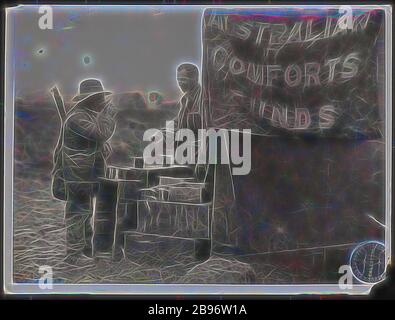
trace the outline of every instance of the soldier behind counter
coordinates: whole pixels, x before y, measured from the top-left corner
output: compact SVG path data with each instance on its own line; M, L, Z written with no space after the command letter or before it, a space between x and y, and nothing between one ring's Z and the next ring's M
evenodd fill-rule
M204 128L208 125L205 123L207 119L205 115L205 109L202 103L202 93L201 86L199 82L199 70L196 65L189 63L183 63L178 66L177 71L177 80L179 87L183 94L179 102L179 113L175 123L175 129L188 128L195 132L200 128Z

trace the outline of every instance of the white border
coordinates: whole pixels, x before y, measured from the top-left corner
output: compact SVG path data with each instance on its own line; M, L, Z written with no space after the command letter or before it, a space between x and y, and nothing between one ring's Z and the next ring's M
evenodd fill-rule
M3 251L4 267L3 271L4 289L5 294L103 294L119 295L124 294L149 295L168 294L199 295L203 294L212 295L225 295L229 294L250 295L274 294L278 295L309 294L368 294L373 285L353 285L352 289L341 290L337 284L276 285L232 285L212 284L208 285L196 284L72 284L54 284L52 289L41 290L37 284L25 284L13 283L12 275L13 265L13 174L14 134L14 66L9 65L12 55L8 47L8 43L12 29L10 23L9 13L21 7L36 7L40 5L22 5L12 8L6 8L5 57L5 75L4 88L5 92L4 129L4 199L3 210L4 214ZM385 143L386 147L386 201L385 205L386 217L385 241L386 251L386 261L390 263L391 243L391 196L392 122L392 5L349 5L353 8L370 9L380 9L385 11L385 46L386 78L385 95L386 129ZM224 5L220 6L190 5L138 5L113 5L105 7L125 7L137 9L168 7L173 7L177 10L189 8L224 8L228 9L237 8L285 8L285 5ZM338 8L342 5L292 5L293 8ZM50 5L54 7L87 7L82 5ZM88 5L92 7L103 9L104 6ZM200 65L204 57L202 55Z

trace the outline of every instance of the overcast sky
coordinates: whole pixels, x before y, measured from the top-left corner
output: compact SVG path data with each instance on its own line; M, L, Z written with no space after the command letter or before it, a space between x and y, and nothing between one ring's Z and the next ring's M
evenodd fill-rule
M40 30L38 23L39 17L38 6L27 6L14 9L11 13L15 18L13 37L9 38L8 48L12 50L15 62L15 90L17 96L46 91L56 82L64 94L71 95L76 93L79 81L87 77L96 77L102 79L105 87L116 92L140 90L147 92L153 90L161 91L168 100L178 98L179 91L175 81L175 69L179 63L187 61L200 65L201 52L200 43L201 7L188 8L156 7L119 7L106 8L94 7L54 6L53 30Z

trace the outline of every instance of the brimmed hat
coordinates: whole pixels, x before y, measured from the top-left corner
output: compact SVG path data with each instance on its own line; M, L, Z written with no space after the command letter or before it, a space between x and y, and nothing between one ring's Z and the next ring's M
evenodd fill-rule
M102 94L109 95L113 93L109 91L105 91L103 86L100 80L91 78L93 79L86 79L80 82L79 89L79 94L74 97L73 97L72 101L77 102L81 102L86 99L92 96L99 94Z

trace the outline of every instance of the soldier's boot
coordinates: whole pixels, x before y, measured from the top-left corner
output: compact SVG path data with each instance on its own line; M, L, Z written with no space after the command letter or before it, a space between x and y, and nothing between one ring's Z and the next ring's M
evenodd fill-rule
M93 223L92 218L90 215L85 221L84 228L85 226L84 239L84 245L83 254L87 257L92 258L93 256L93 244L92 246L93 238Z
M90 226L90 215L76 214L65 218L66 228L66 242L67 248L66 261L70 263L76 263L80 260L86 259L89 255L89 251L92 251L90 241L92 234L92 230ZM86 255L85 257L82 255Z
M93 251L95 257L106 257L110 258L112 255L114 239L114 221L111 219L96 219L94 223Z

